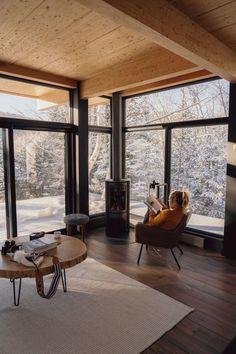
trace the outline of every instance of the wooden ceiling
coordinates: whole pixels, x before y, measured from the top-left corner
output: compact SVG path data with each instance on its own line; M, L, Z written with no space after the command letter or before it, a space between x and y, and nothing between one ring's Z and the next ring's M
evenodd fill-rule
M122 90L126 95L212 76L218 75L232 82L236 82L236 1L220 0L75 0L1 0L0 47L0 73L31 78L68 87L76 87L76 81L81 81L81 97L93 97Z

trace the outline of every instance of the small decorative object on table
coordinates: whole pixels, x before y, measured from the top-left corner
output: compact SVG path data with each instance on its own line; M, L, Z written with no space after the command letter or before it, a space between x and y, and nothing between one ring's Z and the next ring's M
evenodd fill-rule
M43 232L35 232L30 234L30 240L32 240L40 238L44 236L45 234L45 232L41 231Z
M54 234L54 239L57 241L61 241L61 231L55 231Z

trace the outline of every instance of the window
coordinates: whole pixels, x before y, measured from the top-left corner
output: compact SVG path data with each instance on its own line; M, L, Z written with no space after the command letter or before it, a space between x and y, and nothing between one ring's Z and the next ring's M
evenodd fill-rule
M94 132L90 132L89 135L89 213L94 214L98 213L105 212L105 180L110 178L110 134Z
M66 207L65 202L65 177L72 176L70 164L65 165L65 156L68 146L64 146L66 141L70 144L70 139L65 139L66 134L73 132L70 124L59 124L71 122L70 115L69 90L59 87L30 82L14 78L6 78L0 77L0 127L4 127L5 134L0 136L0 174L2 174L0 189L1 233L8 237L19 235L26 235L32 232L39 231L49 232L64 227L63 219ZM5 188L10 193L5 205ZM9 176L4 185L3 171ZM4 163L2 158L2 145L4 148ZM10 217L5 217L5 207ZM69 199L71 196L67 188ZM6 164L3 169L3 165L6 160Z
M193 214L190 221L189 226L193 228L218 234L223 236L225 204L226 176L226 166L227 126L222 126L215 126L175 129L172 131L171 174L171 190L185 188L189 189L191 197L191 207Z
M65 214L65 199L64 144L64 133L52 132L42 132L15 130L14 135L15 163L16 195L17 216L18 228L18 235L28 234L35 231L50 231L64 227L63 218Z
M131 215L139 216L134 218L139 221L144 214L143 200L147 192L148 184L154 180L160 183L170 181L169 190L187 188L190 192L191 198L192 216L188 225L193 229L213 234L219 237L223 235L224 230L226 179L226 154L228 126L227 121L229 110L229 82L220 79L197 83L133 97L126 99L126 124L124 128L126 140L126 177L131 179ZM166 145L167 156L164 155ZM163 134L165 128L167 135Z
M88 119L89 125L102 126L107 127L111 126L111 119L110 104L110 100L105 98L99 97L95 97L88 100L89 108L89 114Z
M88 114L89 128L89 214L91 215L105 212L105 180L110 178L110 163L111 155L110 157L111 145L110 137L111 131L111 118L110 99L100 97L90 98L88 102L89 106Z
M148 192L149 184L154 180L160 183L164 183L164 166L165 136L163 130L155 130L153 131L148 131L130 132L126 133L126 177L131 179L130 198L130 206L131 214L143 216L146 210L143 200L146 198Z
M159 124L171 122L188 121L212 118L227 117L228 111L229 83L224 80L214 80L195 84L161 91L127 99L126 102L126 126L154 124Z

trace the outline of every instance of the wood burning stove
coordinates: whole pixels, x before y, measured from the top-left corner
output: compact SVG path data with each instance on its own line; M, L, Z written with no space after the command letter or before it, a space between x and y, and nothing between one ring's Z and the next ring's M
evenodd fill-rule
M112 237L126 235L129 231L129 187L130 181L122 179L118 181L114 180L107 180L106 183L106 234Z

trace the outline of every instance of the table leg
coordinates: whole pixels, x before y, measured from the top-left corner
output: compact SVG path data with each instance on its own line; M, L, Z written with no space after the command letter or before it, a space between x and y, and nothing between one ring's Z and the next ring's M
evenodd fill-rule
M65 269L62 269L61 271L61 275L63 290L65 292L67 292L67 287L66 278L66 274Z
M13 290L14 304L15 306L19 306L20 299L21 289L22 278L19 278L18 293L16 297L16 279L10 279L10 281L13 285Z

